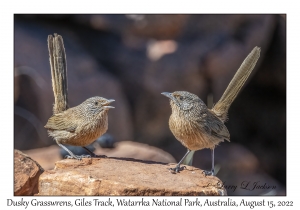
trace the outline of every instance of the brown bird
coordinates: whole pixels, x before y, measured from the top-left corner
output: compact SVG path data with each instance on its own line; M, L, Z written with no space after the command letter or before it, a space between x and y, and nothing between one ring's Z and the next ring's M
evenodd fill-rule
M85 147L90 144L107 131L108 127L108 110L114 107L108 105L115 100L111 99L109 100L98 96L90 98L74 108L68 108L67 74L66 61L66 55L62 37L54 33L54 37L51 35L48 36L48 45L53 89L55 101L53 108L53 116L50 117L45 127L48 131L49 136L53 137L59 146L66 150L71 155L67 158L74 158L79 160L84 156L79 156L75 155L62 144L64 144L83 147L86 151L88 151L92 157L98 157L92 151Z
M221 98L212 109L208 109L204 102L196 95L185 91L177 91L172 93L164 92L162 94L169 98L172 111L172 113L169 119L169 126L171 131L177 140L179 140L188 150L182 159L178 163L175 168L170 168L175 172L177 172L184 169L179 167L180 165L190 152L207 148L211 149L212 161L212 168L210 172L205 171L205 175L214 175L214 147L225 140L230 141L230 134L224 123L227 119L228 110L255 66L260 54L260 48L256 46L246 58L236 73Z

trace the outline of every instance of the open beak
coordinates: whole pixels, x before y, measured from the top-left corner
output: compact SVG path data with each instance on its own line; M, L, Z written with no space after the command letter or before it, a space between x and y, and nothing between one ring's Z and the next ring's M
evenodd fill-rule
M108 105L116 100L112 99L110 99L108 100L107 101L104 105L103 103L103 108L105 109L109 109L114 108L116 107L110 106Z

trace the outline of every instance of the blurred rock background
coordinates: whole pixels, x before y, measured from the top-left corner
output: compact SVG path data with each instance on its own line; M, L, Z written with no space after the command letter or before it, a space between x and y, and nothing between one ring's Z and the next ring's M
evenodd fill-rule
M169 101L159 93L166 91L186 90L196 94L206 102L208 98L213 98L214 103L219 99L239 66L255 45L262 48L260 60L246 85L229 110L229 120L226 124L231 134L231 143L220 143L215 152L215 161L218 172L217 176L227 185L238 185L236 190L227 189L228 195L286 195L286 175L286 26L285 15L128 15L15 15L14 42L14 145L15 149L23 150L42 149L56 143L48 137L44 126L52 113L53 96L47 42L47 35L57 33L63 37L67 55L69 101L70 107L76 106L88 98L96 95L115 99L114 105L116 109L109 111L109 133L117 144L128 140L153 146L171 154L178 162L187 150L174 138L168 127L168 119L171 113ZM193 165L202 169L211 169L210 150L202 150L195 153ZM266 189L245 190L240 187L244 181L250 182L249 189L255 181L260 185L276 186L274 190ZM142 159L138 146L132 147L130 142L122 148L133 148L139 153L138 158ZM133 149L128 156L134 156Z

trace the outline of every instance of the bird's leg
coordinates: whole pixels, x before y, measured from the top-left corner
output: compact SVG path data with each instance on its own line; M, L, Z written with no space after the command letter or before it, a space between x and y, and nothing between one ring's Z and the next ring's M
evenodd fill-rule
M182 169L186 167L180 167L180 165L186 157L186 156L192 151L188 149L186 154L184 156L178 163L175 168L170 168L170 170L175 171L173 172L177 173L182 170L184 170Z
M211 171L203 171L206 177L208 175L209 176L214 176L214 149L211 149L211 153L212 163L212 167Z
M91 157L99 157L104 158L108 156L103 155L97 155L91 151L86 147L83 146L82 148L83 148L89 153Z
M82 156L79 156L75 155L68 149L63 145L59 143L56 141L58 145L70 154L70 156L68 155L67 154L66 158L71 159L81 160L82 158Z
M212 166L211 173L212 171L212 176L214 176L214 171L215 173L214 168L214 149L215 148L211 149L212 162Z

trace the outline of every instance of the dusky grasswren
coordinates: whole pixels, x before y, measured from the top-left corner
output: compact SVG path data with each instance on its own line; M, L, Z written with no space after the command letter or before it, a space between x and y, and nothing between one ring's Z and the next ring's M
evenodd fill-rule
M172 111L172 113L169 119L169 127L175 138L183 144L188 150L182 159L178 163L175 168L171 168L175 173L183 169L180 165L190 152L207 148L211 149L212 163L212 168L210 172L205 171L205 175L214 175L214 147L225 140L230 141L230 134L224 123L227 119L228 110L255 66L260 54L260 48L256 46L246 58L234 76L221 98L212 109L208 109L204 102L196 95L185 91L176 91L172 93L164 92L162 94L169 98Z
M108 105L115 100L111 99L109 100L98 96L87 99L79 105L68 109L67 71L66 55L62 37L54 33L54 37L51 35L48 36L48 46L50 61L53 91L55 100L53 108L53 116L50 117L45 127L48 131L49 136L53 137L57 144L64 149L70 154L69 158L81 159L83 157L75 155L62 144L64 144L82 147L89 152L92 157L98 157L86 147L107 131L108 127L108 110L114 107Z

